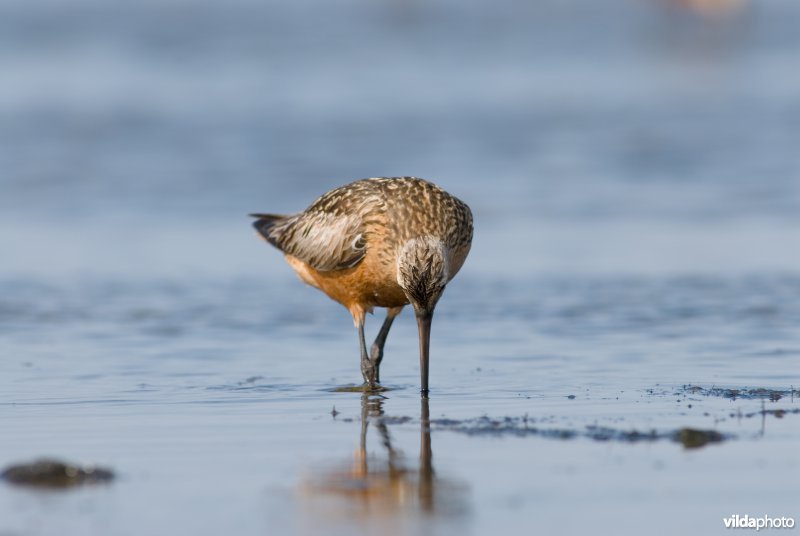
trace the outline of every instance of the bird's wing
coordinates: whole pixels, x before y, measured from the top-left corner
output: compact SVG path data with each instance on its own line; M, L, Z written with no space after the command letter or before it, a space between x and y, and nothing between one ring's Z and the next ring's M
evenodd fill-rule
M364 236L362 219L358 215L339 212L315 211L307 211L291 216L281 216L254 214L258 219L253 225L266 240L283 251L307 263L318 271L331 271L353 267L363 259L366 253L366 240Z

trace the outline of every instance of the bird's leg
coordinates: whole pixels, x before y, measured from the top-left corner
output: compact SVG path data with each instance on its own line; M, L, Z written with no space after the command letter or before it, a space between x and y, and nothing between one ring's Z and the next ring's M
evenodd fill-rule
M402 306L398 307L394 307L387 310L387 315L375 340L371 347L370 357L375 369L375 381L378 382L380 381L379 367L383 358L383 354L385 342L394 319L402 310Z
M356 316L356 324L358 331L360 346L361 370L365 383L371 390L375 389L377 381L375 375L376 369L367 352L364 330L364 315L361 313L360 318Z

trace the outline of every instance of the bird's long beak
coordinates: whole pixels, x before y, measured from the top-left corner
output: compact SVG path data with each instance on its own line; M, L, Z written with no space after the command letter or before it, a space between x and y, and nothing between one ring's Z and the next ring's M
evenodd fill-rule
M429 391L428 387L430 332L433 312L418 312L416 316L417 320L419 335L420 357L421 393L423 397L427 397Z

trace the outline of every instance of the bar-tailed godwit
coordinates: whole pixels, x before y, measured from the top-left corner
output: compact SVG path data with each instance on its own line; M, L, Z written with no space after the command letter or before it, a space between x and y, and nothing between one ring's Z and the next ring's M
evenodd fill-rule
M359 334L362 376L368 388L375 389L380 379L379 371L385 341L394 319L406 304L411 304L415 312L419 331L421 390L425 396L428 392L429 348L431 323L434 309L447 284L461 268L470 249L473 232L472 214L468 206L436 185L417 177L363 179L335 189L321 196L302 212L291 215L255 214L254 226L263 238L283 252L288 263L304 282L319 289L346 307L352 315ZM375 307L388 308L385 320L368 354L364 332L365 314Z

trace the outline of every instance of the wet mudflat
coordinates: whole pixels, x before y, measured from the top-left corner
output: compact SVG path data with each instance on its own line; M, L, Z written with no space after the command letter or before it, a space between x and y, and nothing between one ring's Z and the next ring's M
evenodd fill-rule
M431 399L419 400L414 318L404 312L387 344L385 392L367 396L342 389L358 378L358 350L349 317L335 303L306 303L317 295L286 277L286 281L161 281L153 285L95 281L44 285L15 280L3 299L4 437L0 457L7 464L49 455L113 468L117 478L103 485L53 491L6 482L0 488L2 529L9 534L130 534L169 531L208 534L227 529L244 534L283 531L350 533L380 528L395 533L473 533L535 525L546 531L588 531L599 523L625 533L689 530L722 531L722 518L735 513L790 515L796 503L798 421L797 334L791 329L800 311L793 301L760 303L763 292L800 291L800 281L789 278L700 281L680 279L533 278L507 296L503 314L491 310L507 279L487 285L468 278L452 287L437 319ZM277 295L283 311L264 305Z

